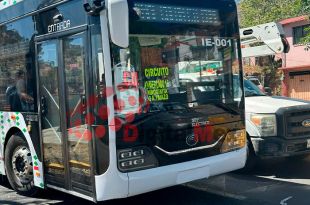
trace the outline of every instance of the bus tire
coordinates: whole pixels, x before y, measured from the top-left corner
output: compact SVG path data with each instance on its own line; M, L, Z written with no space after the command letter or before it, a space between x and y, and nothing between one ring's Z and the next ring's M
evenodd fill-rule
M32 196L36 194L38 190L34 185L32 157L29 147L26 141L21 133L16 134L11 136L9 140L5 149L5 167L9 183L14 190L21 195Z
M245 167L244 166L243 171L247 173L248 172L249 172L253 171L257 164L258 160L256 155L252 144L251 139L252 138L248 137L247 142L247 157Z

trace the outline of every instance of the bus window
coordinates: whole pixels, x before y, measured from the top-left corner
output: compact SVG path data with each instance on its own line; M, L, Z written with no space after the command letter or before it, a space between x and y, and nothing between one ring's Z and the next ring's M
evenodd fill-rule
M27 18L3 27L0 30L0 78L1 82L0 91L0 109L4 111L29 112L33 112L36 111L35 94L36 90L35 79L35 72L33 63L33 49L30 48L30 39L33 37L27 32L23 31L22 27L32 23L31 18ZM29 29L33 28L29 25Z

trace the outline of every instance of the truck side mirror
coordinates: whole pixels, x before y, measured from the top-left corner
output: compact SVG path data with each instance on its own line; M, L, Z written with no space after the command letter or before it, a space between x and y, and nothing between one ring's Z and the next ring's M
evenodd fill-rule
M121 47L126 48L129 46L129 11L128 4L127 0L108 0L107 2L109 26L111 38L112 42L117 45Z

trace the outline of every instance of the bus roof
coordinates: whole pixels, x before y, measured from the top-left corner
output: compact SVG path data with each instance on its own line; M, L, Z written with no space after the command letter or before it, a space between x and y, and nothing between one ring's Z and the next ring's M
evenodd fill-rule
M0 2L0 24L2 24L6 22L31 13L45 8L45 7L67 1L70 1L68 0L17 0L13 2L15 3L9 3L14 1L9 0L4 0Z
M0 1L0 25L12 20L37 11L45 8L52 5L59 4L63 2L73 1L71 0L13 0L4 0ZM230 3L234 3L235 5L235 0L218 0L228 4ZM180 0L170 0L169 2L173 3L175 2L179 2ZM210 3L214 4L214 0L208 0ZM145 0L147 2L151 0ZM188 1L186 0L182 0L180 1ZM14 2L12 3L9 2Z

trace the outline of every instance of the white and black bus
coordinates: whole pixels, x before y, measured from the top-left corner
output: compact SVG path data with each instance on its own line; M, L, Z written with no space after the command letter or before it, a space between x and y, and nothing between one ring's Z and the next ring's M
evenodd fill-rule
M0 174L6 176L14 189L21 194L32 195L41 188L53 188L94 201L100 201L131 196L243 168L246 159L243 86L240 48L236 6L233 0L101 0L0 0ZM217 78L209 78L210 75L217 75Z

